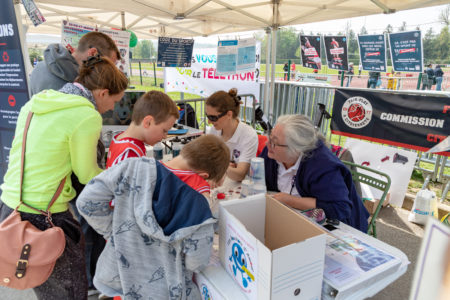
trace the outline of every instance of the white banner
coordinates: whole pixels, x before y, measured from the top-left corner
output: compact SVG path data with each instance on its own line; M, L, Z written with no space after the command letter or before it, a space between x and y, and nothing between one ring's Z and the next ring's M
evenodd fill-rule
M120 58L116 64L119 69L128 77L129 75L129 47L130 33L126 31L116 30L111 29L97 28L87 25L79 24L63 20L62 25L61 43L67 48L71 51L77 48L80 38L85 34L92 31L98 31L103 33L109 36L115 43L119 50L120 54Z
M253 94L259 102L259 90L260 48L260 43L257 43L255 56L256 62L256 69L255 71L231 75L219 76L216 72L216 58L217 48L201 48L203 49L194 48L192 60L192 64L190 68L164 68L164 80L165 92L184 92L198 95L201 97L207 97L217 91L222 90L227 91L232 88L238 88L238 94Z

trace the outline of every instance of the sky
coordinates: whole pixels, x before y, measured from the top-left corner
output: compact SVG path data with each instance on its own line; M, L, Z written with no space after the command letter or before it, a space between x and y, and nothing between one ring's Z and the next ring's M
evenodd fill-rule
M377 33L382 33L388 24L392 24L395 33L405 20L407 26L407 30L414 30L418 25L424 33L432 26L434 33L439 33L443 25L438 20L440 12L445 9L446 5L441 5L427 8L417 9L397 12L393 14L381 14L369 16L344 19L313 23L294 26L299 32L302 29L308 35L312 30L314 34L318 33L325 34L336 34L340 31L344 33L347 22L357 34L364 25L370 34ZM209 44L216 44L219 39L235 38L236 36L245 37L253 36L253 32L247 32L238 34L214 36L204 38L202 37L195 38L196 43ZM43 39L43 35L36 35L28 34L27 39L28 43L53 43L60 42L60 36L54 35L48 35Z

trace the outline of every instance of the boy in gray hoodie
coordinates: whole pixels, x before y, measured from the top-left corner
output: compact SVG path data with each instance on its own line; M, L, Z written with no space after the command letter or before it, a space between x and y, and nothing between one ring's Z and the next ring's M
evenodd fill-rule
M212 246L215 220L213 220L207 199L187 185L160 163L151 158L143 157L139 158L129 158L98 175L87 185L77 200L78 210L94 229L105 237L108 241L98 261L94 284L103 294L110 296L122 295L126 299L200 299L200 292L192 281L193 272L202 268L208 264ZM110 199L114 199L115 205L113 211L109 206Z

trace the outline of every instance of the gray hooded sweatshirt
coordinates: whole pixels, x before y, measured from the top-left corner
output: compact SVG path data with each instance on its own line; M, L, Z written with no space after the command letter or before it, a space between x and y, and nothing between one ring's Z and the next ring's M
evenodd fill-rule
M84 188L77 201L77 206L80 213L94 229L108 240L105 248L98 261L94 282L95 287L108 296L122 295L123 299L143 300L178 299L201 299L200 292L192 281L193 271L198 271L209 263L213 239L213 225L216 221L212 218L207 199L183 182L160 163L151 158L142 157L127 159L98 175ZM114 210L110 209L109 202L114 199Z
M35 67L30 76L30 82L31 96L38 93L43 90L47 89L60 90L67 82L73 82L79 73L79 65L67 49L62 44L50 44L44 52L44 61L39 62Z

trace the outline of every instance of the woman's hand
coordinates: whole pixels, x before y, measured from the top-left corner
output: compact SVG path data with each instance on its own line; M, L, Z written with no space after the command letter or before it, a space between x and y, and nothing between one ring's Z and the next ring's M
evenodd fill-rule
M316 198L308 197L303 197L295 196L285 193L280 193L274 194L272 197L284 204L297 209L302 210L316 208Z

